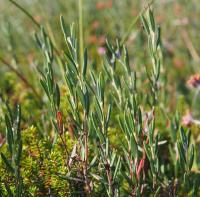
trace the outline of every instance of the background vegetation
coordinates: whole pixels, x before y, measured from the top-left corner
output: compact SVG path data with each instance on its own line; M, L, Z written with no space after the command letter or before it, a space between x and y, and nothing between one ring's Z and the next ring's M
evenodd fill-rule
M112 196L140 196L144 195L167 196L199 196L200 147L199 122L199 77L189 78L199 72L200 52L199 34L200 26L198 19L200 15L200 5L198 0L159 0L151 2L146 1L116 0L83 0L81 8L78 0L63 0L51 1L27 0L15 1L26 11L31 14L32 20L11 0L2 0L0 4L0 134L0 150L1 154L0 165L0 195L5 196ZM152 25L148 10L148 4L153 9L156 26ZM88 48L83 58L80 30L83 29L83 48ZM154 49L153 34L148 32L148 28L155 31L155 38L159 41ZM52 83L52 89L45 90L45 83L49 88L48 74ZM76 97L77 104L76 108L71 107L70 102ZM73 41L77 37L77 46L69 43L68 36ZM143 13L148 22L147 27L141 17ZM76 90L70 91L70 80ZM158 39L159 26L161 29L161 40ZM132 95L135 99L135 104L131 103ZM122 47L121 43L126 45L127 51ZM88 66L85 74L83 65ZM83 19L79 21L82 9ZM68 27L74 22L74 29ZM83 128L89 128L87 134ZM148 47L153 46L153 53ZM105 122L109 116L108 126ZM77 73L74 64L79 68ZM155 63L160 61L160 67ZM136 89L134 79L136 74ZM103 132L103 138L98 132ZM130 87L126 87L126 80ZM9 134L13 139L9 141ZM104 103L101 107L101 98ZM60 19L61 14L64 20Z

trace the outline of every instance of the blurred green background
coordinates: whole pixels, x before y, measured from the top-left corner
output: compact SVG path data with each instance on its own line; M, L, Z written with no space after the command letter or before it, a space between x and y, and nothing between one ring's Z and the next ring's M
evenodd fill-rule
M165 108L170 111L175 111L179 105L182 115L188 110L192 110L196 116L200 115L198 111L199 101L194 106L191 101L195 94L186 86L186 82L192 74L198 73L200 60L200 25L199 21L200 13L200 7L199 0L157 0L152 4L157 23L161 25L162 33L163 57L165 70L163 74L166 79L165 94ZM17 8L8 0L0 0L0 59L0 93L1 99L8 100L14 104L20 102L24 107L24 113L31 118L33 114L28 113L34 108L36 112L40 107L35 97L34 90L41 97L43 93L40 87L36 68L42 66L43 58L40 51L34 41L34 32L39 32L39 30L26 15ZM114 41L117 37L120 40L127 32L131 24L141 11L151 1L143 0L83 0L84 8L84 18L83 22L84 28L84 46L89 48L89 53L90 61L98 65L103 61L100 58L100 47L104 47L106 38L110 38ZM78 25L78 0L72 0L65 1L61 0L52 1L48 0L21 0L17 2L32 15L36 21L44 26L56 46L60 50L64 50L64 41L60 25L60 15L62 14L69 25L73 22ZM142 30L141 20L138 20L131 32L125 44L128 48L131 60L131 64L136 68L139 77L144 71L144 65L149 63L147 49L147 41ZM59 78L60 74L60 68L57 64L58 69L55 69ZM10 67L14 68L14 72Z

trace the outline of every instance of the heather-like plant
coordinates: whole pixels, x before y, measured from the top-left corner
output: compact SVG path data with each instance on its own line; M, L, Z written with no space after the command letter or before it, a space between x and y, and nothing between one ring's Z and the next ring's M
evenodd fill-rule
M7 191L7 195L10 196L22 196L23 184L23 180L21 176L20 165L21 161L22 147L22 143L20 126L21 118L21 109L19 105L17 106L16 111L12 112L8 105L7 106L7 112L5 116L6 130L8 149L9 155L8 159L7 156L3 153L1 153L1 157L3 162L6 166L6 170L9 175L10 172L11 176L6 178L8 182L5 182L5 187ZM9 178L14 181L14 186L11 190L11 186L8 183L9 181Z
M58 51L42 26L38 25L42 32L35 34L35 39L44 57L44 63L42 68L38 68L40 82L46 96L46 107L49 112L48 127L43 127L51 130L43 133L37 133L37 128L30 127L26 130L21 130L20 123L21 118L20 107L13 115L12 111L8 106L8 114L5 118L7 137L7 142L5 146L8 150L3 149L1 156L4 176L0 178L1 184L0 191L3 196L108 196L112 197L119 196L171 196L184 195L199 196L199 174L195 171L196 167L195 148L191 141L191 131L181 126L178 114L170 114L168 119L161 122L171 121L167 129L168 135L164 134L163 129L159 124L159 116L163 109L162 105L164 80L160 74L165 74L162 62L161 28L155 22L153 12L150 8L140 16L144 31L147 36L149 56L151 60L145 70L146 85L140 77L136 69L129 60L128 49L119 41L114 42L107 40L107 52L100 65L96 66L92 64L92 58L88 52L87 47L84 51L82 21L81 0L80 0L79 33L79 40L76 36L76 28L73 24L69 27L65 24L64 17L60 17L61 26L65 43L62 53ZM55 73L60 64L65 81L59 78ZM28 181L32 174L32 181ZM66 93L62 92L64 86ZM68 104L63 104L63 99Z

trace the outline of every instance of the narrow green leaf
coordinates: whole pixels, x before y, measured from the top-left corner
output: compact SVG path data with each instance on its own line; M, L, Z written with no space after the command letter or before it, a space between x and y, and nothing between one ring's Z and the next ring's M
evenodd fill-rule
M95 155L91 162L90 163L90 168L94 165L97 160L98 156L99 155Z
M96 98L95 101L95 108L97 112L98 116L100 120L101 121L102 121L104 116L103 113L102 108L101 110L101 105L98 99L99 98L94 97Z
M116 178L118 173L119 173L119 170L121 161L121 157L118 157L117 163L115 169L113 176L113 178L114 182Z
M88 57L87 53L87 49L85 49L84 54L84 64L82 66L82 76L85 77L87 70L87 59L88 59L87 55Z
M185 151L181 142L179 142L178 145L179 154L181 161L183 161L185 165L186 163ZM182 163L183 162L181 162L181 163Z
M188 147L187 141L188 143L187 138L185 132L182 126L180 129L180 132L181 140L184 146L185 152Z
M121 117L119 116L118 115L118 120L121 130L125 132L125 128L124 123Z
M109 140L107 136L106 138L106 145L105 152L107 158L109 155Z
M92 176L94 178L98 181L102 180L102 177L96 174L92 173L90 173Z
M84 108L86 112L87 116L89 114L90 104L90 99L88 89L86 85L85 86L83 91L84 91L83 95L84 93L83 97L84 95Z
M10 119L10 123L13 124L14 122L13 117L14 119L12 112L12 111L8 103L9 102L6 102L6 106L8 114L8 116Z
M37 34L38 33L34 33L34 38L39 48L42 49L42 44Z
M112 104L109 104L108 109L107 116L106 117L105 128L107 131L108 127L108 126L111 114L112 108Z
M130 138L131 153L135 159L136 157L137 159L138 154L138 150L137 143L133 134L134 133L131 133Z
M48 88L45 82L44 82L41 78L40 83L46 94L49 99L50 99L50 94L49 96Z
M149 17L152 31L155 32L156 25L155 24L153 13L151 9L149 9Z
M48 91L50 95L53 95L53 82L50 74L48 71L47 76L47 83Z
M83 108L85 108L85 99L84 94L80 87L79 86L76 88L76 92L78 97L77 97L80 101Z
M78 71L76 62L74 60L69 54L65 53L64 53L67 60L69 60L69 61L66 65L69 72L73 74L73 73L77 75L78 76L79 71Z
M157 28L157 38L156 43L156 47L157 49L159 45L160 47L161 41L161 28L159 25Z
M144 142L143 142L145 150L146 153L148 158L150 161L151 163L152 159L152 156L151 151L149 145Z
M187 133L187 145L189 148L191 136L191 129L189 129Z
M12 155L13 149L13 142L14 144L13 133L12 127L9 117L6 115L8 114L5 115L6 129L7 138L8 146L9 150Z
M65 78L67 85L68 88L71 95L75 95L74 94L73 90L74 86L70 79L69 74L66 73Z
M150 31L149 26L147 22L147 21L143 15L141 15L142 22L145 29L148 35L150 34Z
M64 35L65 41L67 41L67 33L65 24L64 19L64 18L61 14L60 18L60 22L62 31Z
M56 84L55 89L55 99L58 110L59 109L60 103L60 92L58 84Z
M17 129L17 133L21 132L20 131L20 127L21 117L21 107L18 103L17 107L16 116ZM19 136L19 135L18 134L18 136ZM19 138L18 137L18 139L19 139Z
M22 197L22 196L23 182L21 177L20 176L19 181L17 188L17 197Z
M115 52L109 40L107 39L106 38L106 42L107 48L108 48L110 52L114 54Z
M191 145L189 156L189 160L188 167L190 171L193 165L194 157L194 145Z
M20 164L21 157L22 153L22 142L20 139L18 142L18 147L17 158L16 163L18 167Z
M127 72L130 76L131 72L129 61L129 57L128 52L126 47L124 47L125 57L125 63Z
M112 153L110 165L112 167L114 164L116 156L117 156L116 151L113 151Z
M112 80L112 78L111 73L107 64L103 63L103 67L106 74L109 79Z
M7 159L3 153L1 153L1 157L7 168L11 173L14 173L15 172L9 161Z
M161 186L159 186L154 195L154 197L158 197L159 195L160 189L161 191Z

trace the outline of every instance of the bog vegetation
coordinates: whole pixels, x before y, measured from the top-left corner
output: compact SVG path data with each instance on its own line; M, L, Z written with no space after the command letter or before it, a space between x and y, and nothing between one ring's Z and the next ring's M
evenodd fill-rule
M123 196L199 196L200 176L200 168L198 103L199 99L200 75L196 72L199 58L196 46L191 40L187 29L182 27L189 22L196 23L195 17L191 22L187 18L171 19L169 12L164 13L164 17L169 16L169 20L173 20L176 26L181 26L181 33L185 46L181 45L180 36L175 40L169 41L167 29L159 12L158 2L154 1L142 4L142 8L138 8L141 2L134 4L129 1L94 1L93 6L89 0L65 1L52 2L51 11L47 4L41 5L42 15L32 13L37 6L35 1L30 1L27 7L13 0L8 0L2 5L10 8L5 11L5 18L9 16L11 21L2 18L2 30L0 37L5 38L2 42L0 57L0 71L1 75L0 84L0 186L0 196L108 196L112 197ZM177 16L181 16L182 3L172 3ZM62 13L56 22L53 18L58 9ZM10 15L14 12L20 19L15 19ZM44 20L52 13L52 21ZM127 10L134 6L131 16ZM192 69L184 65L190 61ZM119 17L126 19L123 23L119 21ZM181 52L177 52L175 46L180 47ZM194 10L194 14L199 11L198 6ZM162 4L172 4L163 0ZM162 35L162 23L165 28ZM177 31L170 27L169 31ZM31 33L25 29L31 29ZM73 8L74 12L69 11Z

